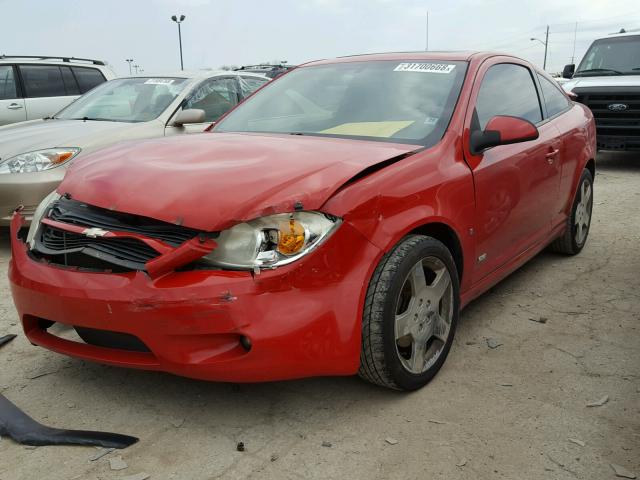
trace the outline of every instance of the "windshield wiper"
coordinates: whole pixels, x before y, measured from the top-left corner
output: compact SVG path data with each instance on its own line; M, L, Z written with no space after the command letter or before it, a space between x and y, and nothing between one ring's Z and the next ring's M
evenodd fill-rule
M85 116L86 117L76 118L71 118L71 120L94 121L111 121L110 119L98 118L93 118Z
M623 75L623 72L614 69L604 68L592 68L594 69L590 69L580 70L576 72L575 72L574 76L584 73L606 72L607 72L618 75Z

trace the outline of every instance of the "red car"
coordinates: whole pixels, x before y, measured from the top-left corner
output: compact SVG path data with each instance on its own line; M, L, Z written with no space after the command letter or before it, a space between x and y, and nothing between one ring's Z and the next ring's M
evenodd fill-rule
M73 165L59 189L41 204L28 233L18 212L12 223L12 261L9 273L13 297L27 336L32 343L70 356L113 365L164 371L195 378L222 381L251 382L325 375L360 375L369 381L391 388L411 390L423 386L438 372L451 347L460 309L549 245L561 253L578 254L585 244L589 230L596 151L594 121L588 109L570 100L549 76L520 58L490 54L422 52L357 56L307 64L279 77L232 111L205 134L121 144L96 153ZM57 323L76 328L73 337Z

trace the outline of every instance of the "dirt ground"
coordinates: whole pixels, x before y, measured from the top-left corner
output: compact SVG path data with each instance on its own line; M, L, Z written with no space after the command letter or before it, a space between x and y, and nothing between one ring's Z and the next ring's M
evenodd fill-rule
M9 260L7 233L0 233L0 334L15 333L20 337L0 350L0 391L35 418L52 426L116 431L140 437L140 443L92 462L94 447L55 447L25 448L4 437L0 442L0 480L119 479L145 472L153 479L494 479L615 479L612 462L640 476L640 159L633 155L600 155L595 186L594 216L589 243L580 256L570 258L544 252L464 310L450 357L437 377L425 388L409 395L370 386L357 378L324 378L266 384L236 385L199 382L163 374L125 370L73 360L30 345L22 335L10 296L5 273ZM129 467L111 471L109 460L120 455ZM586 407L607 395L609 400L602 406ZM239 440L246 444L246 452L235 451ZM488 349L487 337L502 345ZM529 320L546 316L546 324Z

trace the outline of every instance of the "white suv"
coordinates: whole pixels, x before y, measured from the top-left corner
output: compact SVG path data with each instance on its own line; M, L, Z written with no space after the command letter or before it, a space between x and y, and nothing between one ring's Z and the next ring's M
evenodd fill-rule
M103 61L68 57L48 57L8 56L0 55L0 126L22 121L43 118L57 112L81 95L97 85L116 77L115 73Z

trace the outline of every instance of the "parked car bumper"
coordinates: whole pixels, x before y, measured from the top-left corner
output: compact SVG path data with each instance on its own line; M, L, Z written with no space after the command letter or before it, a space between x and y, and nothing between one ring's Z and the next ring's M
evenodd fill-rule
M633 136L619 136L605 135L597 134L597 146L598 150L627 151L640 151L640 135L632 137Z
M82 272L48 265L32 258L25 243L17 235L23 219L16 213L11 230L12 258L9 271L12 294L27 337L32 343L66 355L112 365L168 372L187 377L219 381L248 382L288 379L312 376L356 374L359 365L361 310L369 274L381 252L346 222L320 248L294 264L254 275L250 272L201 270L171 273L154 281L142 271L115 274ZM52 322L132 335L147 347L149 351L135 351L97 346L56 336L48 330Z
M64 176L66 169L59 167L47 171L30 173L6 174L0 174L0 227L10 225L12 214L18 206L23 206L22 213L29 223L33 213L40 202L59 185Z

